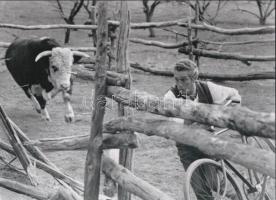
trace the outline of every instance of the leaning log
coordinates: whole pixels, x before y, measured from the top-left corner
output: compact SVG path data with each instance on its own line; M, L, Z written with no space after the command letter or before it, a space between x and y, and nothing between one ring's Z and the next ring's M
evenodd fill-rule
M62 187L55 191L54 189L50 190L49 189L45 190L40 189L36 187L31 186L15 181L3 178L0 178L0 187L2 187L15 192L18 193L25 195L38 200L81 200L81 197L76 194L77 193L72 193L64 188L62 188Z
M174 199L170 197L158 189L141 179L132 174L129 170L117 164L111 159L105 156L103 156L102 167L103 172L106 174L119 184L120 186L128 191L144 200L172 200Z
M130 117L126 118L121 118L110 121L105 124L105 130L112 132L128 130L130 131L134 131L145 134L149 136L155 135L176 141L176 142L195 147L210 156L221 159L227 159L250 169L256 170L261 173L275 178L275 154L271 151L260 149L249 145L241 144L211 135L211 133L206 130L197 128L192 128L184 124L171 121L164 117L156 117L156 119L144 117Z
M15 192L18 193L26 195L35 199L42 200L49 200L50 196L52 195L52 192L39 190L37 187L27 185L20 183L19 182L3 178L0 177L0 187L2 187Z
M35 174L35 167L31 161L28 154L27 154L26 150L22 144L22 143L13 127L12 126L10 122L8 117L0 105L0 125L3 129L3 130L7 137L14 150L14 151L20 162L27 174L30 180L33 185L37 185L37 182Z
M63 181L72 187L76 188L82 191L84 190L83 187L84 187L83 184L62 173L54 168L30 156L30 158L36 165L36 167L46 172L54 177ZM14 151L11 146L0 140L0 148L4 150L13 155L16 155Z
M225 128L226 127L238 131L242 134L248 136L257 136L275 139L275 113L270 113L256 112L242 106L233 107L226 107L218 105L212 105L193 102L188 100L186 101L181 99L167 100L158 97L145 92L137 91L139 90L131 91L125 89L113 86L109 86L107 90L108 97L125 105L136 108L137 110L141 110L156 114L172 117L177 117L190 120Z
M275 56L262 56L246 55L242 55L238 53L223 52L207 50L199 49L195 49L195 47L192 51L193 54L199 56L211 58L229 60L238 60L243 62L254 61L258 62L271 61L275 61ZM179 54L180 53L183 53L187 55L191 52L190 51L187 47L182 47L178 49Z
M37 146L41 148L42 150L47 151L62 151L83 150L87 150L89 138L89 135L82 135L80 136L76 136L57 138L52 138L36 140L30 141L23 144L26 146ZM137 148L138 146L138 140L136 134L120 133L118 134L103 134L103 149L126 148Z
M25 147L30 153L33 157L53 167L57 170L59 169L55 166L55 164L50 161L40 150L36 147L25 146ZM9 118L9 122L10 122L14 129L17 133L19 137L23 144L25 142L30 142L30 140L22 130Z
M273 71L265 71L263 72L248 73L240 74L218 74L206 73L200 72L199 74L199 78L202 79L210 79L214 81L241 81L258 80L271 79L275 79L275 72ZM143 66L138 63L131 63L130 66L131 67L135 69L141 70L145 72L147 72L154 75L165 76L171 77L175 75L174 74L172 71L165 70L161 70L151 67L147 67Z

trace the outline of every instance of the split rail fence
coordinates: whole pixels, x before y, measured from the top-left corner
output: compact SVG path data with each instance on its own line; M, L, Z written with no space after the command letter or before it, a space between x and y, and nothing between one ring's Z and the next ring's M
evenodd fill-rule
M0 24L1 28L16 28L25 30L65 28L97 29L97 46L94 77L86 74L87 79L95 80L95 93L90 135L76 136L61 138L47 138L34 141L29 139L25 133L8 117L0 105L0 124L10 143L5 143L0 138L0 148L17 157L22 165L32 184L36 186L37 178L33 173L35 167L43 170L57 179L61 185L61 189L50 191L39 191L35 186L25 185L21 183L0 177L0 186L39 199L47 200L64 199L91 199L95 200L99 199L100 173L102 171L120 186L119 191L119 200L125 200L130 199L130 193L136 195L145 200L173 200L173 198L131 173L131 161L133 153L131 149L138 147L136 132L150 136L154 135L175 141L184 144L188 144L215 158L227 159L233 162L271 177L275 179L275 154L269 151L211 136L206 130L199 128L193 128L171 121L166 117L173 117L192 120L196 122L212 125L218 127L226 127L248 137L255 136L275 140L275 113L265 113L253 111L243 106L233 108L229 108L217 105L209 105L181 100L173 101L165 100L145 92L131 90L131 82L129 64L127 53L130 26L133 29L153 27L160 27L176 25L189 26L186 22L178 21L159 23L130 24L130 18L126 0L121 2L120 21L107 22L106 11L107 1L100 1L98 6L99 16L97 25L50 25L30 26L6 25ZM84 184L65 174L48 159L40 149L47 151L88 150L85 167L85 179ZM265 33L269 34L275 31L275 26L250 29L251 28L230 30L222 29L204 24L205 25L189 25L193 28L212 31L230 35L237 34L254 34ZM108 43L108 24L118 26L117 51L113 52L116 57L115 66L106 66L109 48ZM106 101L105 97L110 98L118 103L118 119L103 123ZM102 154L103 149L120 148L120 165ZM125 106L131 107L136 110L155 114L154 118L145 117L125 116ZM116 72L110 71L113 67ZM80 70L80 74L84 71Z

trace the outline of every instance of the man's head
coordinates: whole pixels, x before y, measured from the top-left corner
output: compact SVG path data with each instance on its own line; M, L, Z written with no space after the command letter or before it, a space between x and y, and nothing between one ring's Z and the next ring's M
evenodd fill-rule
M196 65L193 61L187 59L183 59L176 63L176 64L174 68L174 75L176 83L176 85L178 89L181 94L190 96L195 94L196 92L195 82L198 78L198 73L199 75L198 69Z

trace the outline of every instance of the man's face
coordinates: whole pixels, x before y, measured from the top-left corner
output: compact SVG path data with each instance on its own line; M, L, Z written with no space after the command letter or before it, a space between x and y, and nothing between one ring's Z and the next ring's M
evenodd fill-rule
M195 92L195 80L188 75L188 73L184 72L180 72L182 73L178 73L173 77L175 77L176 85L179 91L182 95L187 95L189 96L194 94Z

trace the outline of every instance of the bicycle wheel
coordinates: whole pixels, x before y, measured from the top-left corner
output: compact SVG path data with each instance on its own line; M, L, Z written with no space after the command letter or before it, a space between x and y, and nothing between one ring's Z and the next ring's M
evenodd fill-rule
M185 200L196 200L194 199L203 200L225 200L229 199L236 200L244 200L246 199L243 193L241 188L234 178L225 167L222 168L221 164L213 160L209 159L200 159L195 161L188 167L185 178L184 189ZM224 168L226 174L224 176Z
M270 177L267 176L250 169L247 170L246 178L250 184L244 182L243 185L243 189L247 200L272 200L273 198L267 193L266 189L269 184L274 185L273 183L270 183ZM275 144L270 140L266 138L248 137L242 137L242 142L248 145L254 146L258 148L264 149L275 152Z

